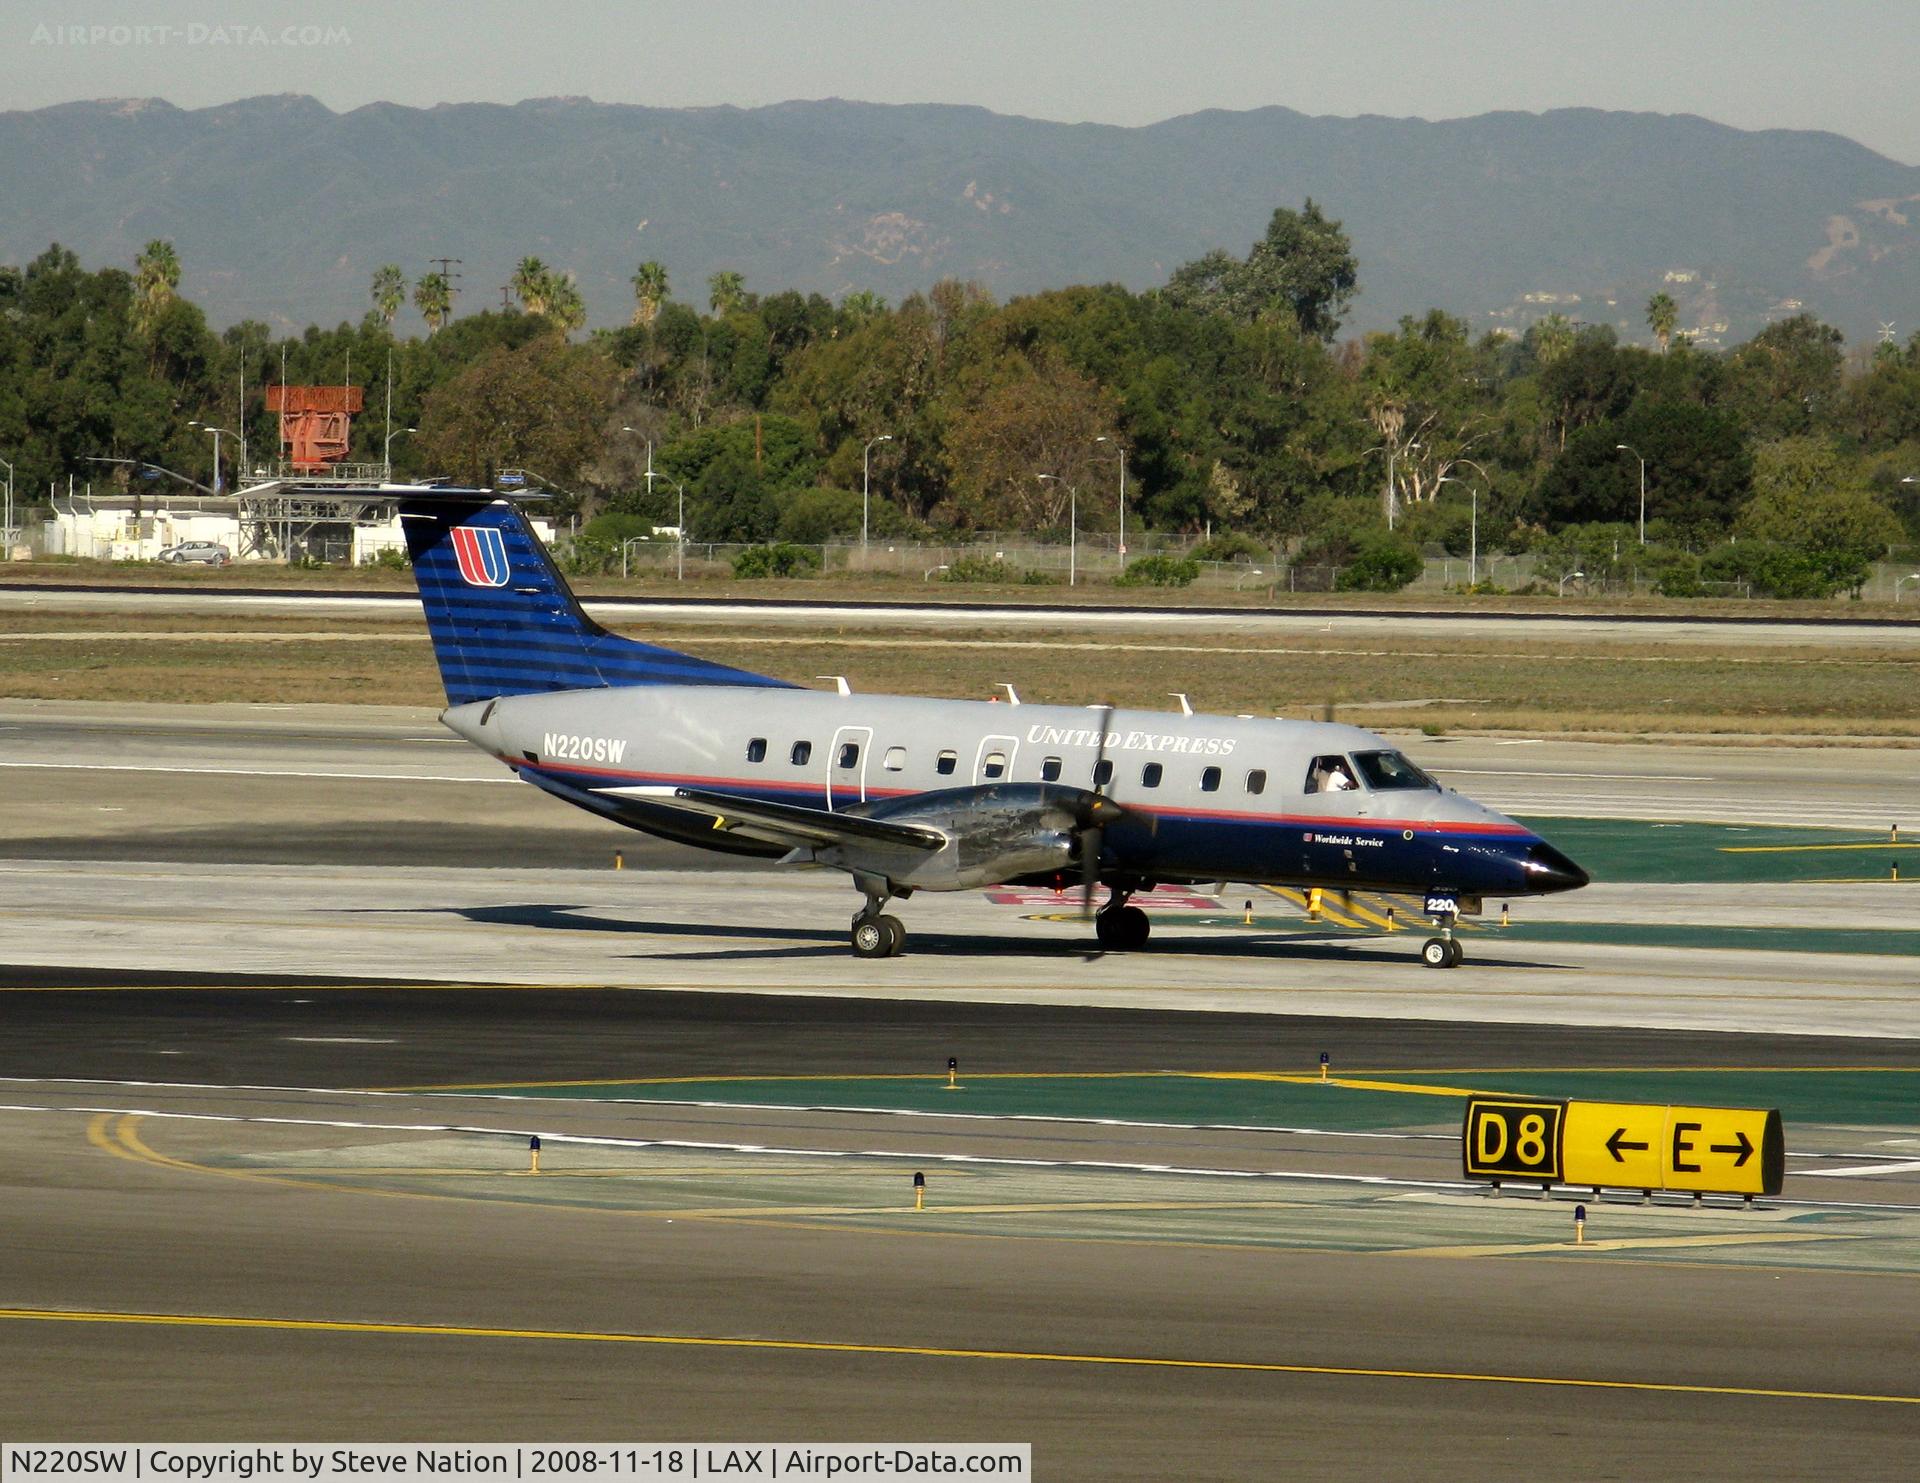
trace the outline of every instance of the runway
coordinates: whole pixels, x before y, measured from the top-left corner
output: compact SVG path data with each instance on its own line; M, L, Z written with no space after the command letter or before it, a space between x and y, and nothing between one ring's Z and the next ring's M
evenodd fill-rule
M846 954L844 883L718 862L571 816L409 712L6 705L0 711L8 821L0 838L0 1120L8 1274L0 1283L0 1433L76 1439L909 1438L1032 1441L1040 1477L1535 1478L1544 1438L1571 1458L1626 1457L1621 1475L1904 1477L1920 1432L1908 1313L1920 1255L1920 1035L1905 885L1807 878L1623 879L1474 925L1465 968L1438 975L1415 966L1416 937L1318 927L1271 893L1245 928L1239 901L1194 893L1158 906L1154 952L1091 957L1070 902L978 893L908 903L909 956L861 964ZM1753 1210L1572 1192L1496 1200L1461 1184L1457 1088L1542 1084L1573 1094L1789 1107L1788 1189ZM1873 752L1762 750L1407 741L1474 797L1539 815L1727 821L1736 833L1698 835L1702 860L1745 831L1813 824L1877 832L1920 799L1920 783ZM1571 1243L1574 1198L1589 1205L1588 1244ZM927 1174L927 1209L910 1209L913 1171Z
M1828 617L1773 619L1743 615L1670 616L1584 612L1555 606L1492 612L1290 606L1283 601L1256 606L962 601L753 599L665 596L631 597L584 593L581 603L600 622L624 624L659 621L737 625L743 620L771 627L1019 629L1085 627L1108 632L1130 630L1235 629L1255 633L1318 632L1404 636L1410 626L1441 629L1458 638L1545 636L1561 641L1629 635L1643 642L1778 645L1816 633L1825 646L1920 647L1920 621L1901 614L1871 619ZM74 609L155 612L187 610L261 616L292 613L367 616L418 611L412 590L369 592L253 588L229 591L214 583L163 589L100 584L32 583L16 580L0 584L0 603L55 613Z

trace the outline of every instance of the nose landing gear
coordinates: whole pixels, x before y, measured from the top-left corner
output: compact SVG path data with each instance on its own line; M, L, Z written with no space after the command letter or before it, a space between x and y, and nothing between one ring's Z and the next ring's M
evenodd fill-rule
M1426 966L1436 969L1449 969L1457 967L1464 961L1464 947L1454 936L1455 915L1445 914L1433 918L1439 929L1439 935L1426 940L1422 947L1421 956Z

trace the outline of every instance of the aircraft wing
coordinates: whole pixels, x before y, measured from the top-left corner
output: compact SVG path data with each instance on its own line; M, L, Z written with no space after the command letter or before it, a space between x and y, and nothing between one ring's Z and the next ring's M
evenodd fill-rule
M709 818L714 829L793 848L854 843L877 843L928 851L941 849L949 840L940 830L793 805L745 799L689 788L652 785L595 789L605 796L628 798Z

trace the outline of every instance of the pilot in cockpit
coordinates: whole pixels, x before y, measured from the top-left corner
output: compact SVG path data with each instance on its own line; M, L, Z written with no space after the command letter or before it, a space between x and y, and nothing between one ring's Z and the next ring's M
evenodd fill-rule
M1337 755L1317 757L1310 770L1306 792L1310 793L1355 790L1357 783L1345 758Z

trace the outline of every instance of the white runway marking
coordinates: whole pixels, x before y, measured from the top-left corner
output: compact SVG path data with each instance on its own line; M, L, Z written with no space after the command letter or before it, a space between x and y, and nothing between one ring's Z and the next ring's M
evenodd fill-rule
M1920 1172L1920 1160L1904 1161L1857 1166L1845 1168L1802 1171L1806 1177L1868 1177L1877 1175L1902 1174Z
M154 764L94 764L24 761L0 761L0 768L35 770L63 770L240 776L381 781L414 781L496 785L515 783L517 779L510 777L466 777L401 773L369 773L260 768L230 768L195 766L165 766Z

